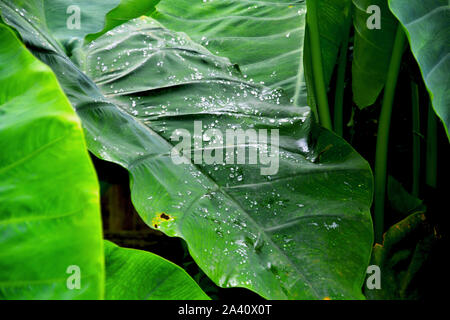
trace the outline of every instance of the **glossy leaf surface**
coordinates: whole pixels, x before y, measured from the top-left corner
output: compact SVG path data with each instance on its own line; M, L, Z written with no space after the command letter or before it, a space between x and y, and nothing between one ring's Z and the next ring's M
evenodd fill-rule
M138 19L114 30L84 49L80 56L80 65L108 99L132 117L134 134L130 136L129 127L118 133L116 126L91 129L99 144L96 148L103 157L110 157L124 164L131 171L134 204L146 222L172 236L181 236L188 242L191 254L210 277L223 286L245 286L269 298L291 298L358 297L357 269L363 264L371 241L370 220L368 216L371 182L367 164L341 140L313 125L309 109L283 106L277 93L244 82L230 63L225 59L214 56L182 34L173 33L152 20ZM195 121L200 121L204 131L200 145L194 142L192 147L205 153L211 149L223 154L223 159L230 158L234 152L220 145L221 139L212 130L223 132L230 128L280 130L279 170L269 176L261 174L261 165L187 163L175 166L171 154L173 135L185 130L196 136ZM113 110L103 108L99 110L88 108L80 110L80 116L92 125L97 117ZM246 146L257 151L275 146L262 143L257 148L247 141ZM117 150L117 136L120 132L126 148ZM351 238L358 238L359 245L350 245ZM347 247L344 265L342 246ZM355 185L355 189L345 188L346 184ZM339 272L353 277L338 277Z

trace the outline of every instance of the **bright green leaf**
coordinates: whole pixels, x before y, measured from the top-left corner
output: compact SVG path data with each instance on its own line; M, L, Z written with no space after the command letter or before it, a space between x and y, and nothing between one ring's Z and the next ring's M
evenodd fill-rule
M103 254L98 185L95 172L87 151L80 122L58 84L56 78L49 68L30 54L8 27L0 23L0 229L0 299L98 299L103 297ZM68 287L67 282L76 285L76 278L78 270L80 277L80 289Z
M105 241L106 286L106 299L111 300L209 300L209 298L201 289L193 279L181 268L174 264L152 253L140 250L121 248L109 241Z

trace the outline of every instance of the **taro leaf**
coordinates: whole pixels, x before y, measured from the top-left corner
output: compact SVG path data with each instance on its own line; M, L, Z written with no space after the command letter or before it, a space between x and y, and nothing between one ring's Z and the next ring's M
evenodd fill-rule
M80 122L58 84L56 78L49 68L28 52L8 27L0 23L0 228L0 299L98 299L103 297L103 248L101 230L99 200L99 190L95 172L87 151ZM66 282L71 274L78 271L68 266L78 266L80 273L80 289L69 290Z
M354 101L358 107L363 108L374 104L384 86L386 79L392 52L397 25L396 19L391 13L388 7L387 0L353 0L354 6L354 26L355 30L354 43L354 54L352 68L352 81L353 97ZM370 6L379 6L381 15L381 29L369 29L367 25L368 21L372 14L366 12Z
M306 104L306 85L304 81L303 64L303 47L305 23L306 5L304 0L247 1L231 0L209 1L197 0L163 0L156 6L156 11L152 16L170 30L185 32L195 41L201 44L214 54L229 58L232 63L238 64L245 76L256 83L262 83L272 88L281 88L285 90L288 97L293 99L295 105L302 106Z
M120 164L130 171L133 202L144 221L172 236L180 236L186 240L192 257L212 280L224 287L246 287L267 298L291 299L310 298L362 298L361 287L370 254L372 239L372 229L369 211L372 192L372 178L369 166L346 142L314 124L309 109L276 104L280 94L244 81L227 59L214 56L204 48L194 43L183 34L171 32L152 20L143 18L122 25L102 36L78 53L78 63L98 84L103 93L66 58L53 52L40 50L45 43L34 49L35 54L52 66L83 122L90 150L103 159ZM175 129L179 133L191 132L195 121L202 121L206 128L229 129L279 129L279 143L246 141L241 145L254 151L269 148L279 162L279 171L272 176L261 175L264 165L237 164L213 165L189 163L175 166L171 154L174 143L170 138ZM10 14L7 19L19 30L26 43L36 43L14 15ZM195 149L203 151L215 140L206 133L204 145ZM248 163L248 153L244 160Z
M321 50L324 74L324 78L327 85L329 84L336 64L338 54L345 32L349 32L349 22L352 21L346 18L351 14L351 0L316 0L318 3L318 16ZM313 80L311 60L311 50L309 44L309 35L306 31L305 38L304 63L306 81L308 88L308 102L310 106L315 106Z
M106 23L104 29L100 32L86 36L85 40L89 42L96 39L103 34L117 26L130 20L137 17L144 15L149 15L155 10L155 6L160 0L121 0L119 6L109 12L106 16Z
M228 60L214 56L182 34L169 31L151 19L138 19L114 29L88 46L80 53L79 62L83 70L96 82L103 94L121 110L129 115L132 124L109 126L105 114L118 111L111 107L93 108L88 105L77 110L95 139L92 148L103 157L123 164L131 173L134 204L146 223L172 236L182 236L188 243L191 254L208 276L221 286L241 286L249 288L268 298L357 298L370 249L371 233L369 213L371 177L367 164L346 144L332 134L313 125L308 108L289 107L277 104L278 94L244 82ZM188 132L205 141L194 143L194 148L201 151L213 149L228 158L233 156L234 150L220 146L221 138L213 132L195 133L195 121L202 121L202 128L224 131L231 128L280 129L279 171L270 176L263 176L259 165L187 163L176 166L171 157L172 135ZM246 140L245 145L254 151L274 148L261 140L259 147Z
M100 31L104 27L105 21L104 16L119 4L120 0L77 0L75 3L71 0L1 0L0 6L6 7L10 10L16 10L16 13L20 14L21 18L35 28L44 30L52 35L52 38L56 40L65 47L72 46L80 42L87 34ZM78 13L80 17L80 25L75 24Z
M389 0L390 9L404 27L409 40L412 52L419 65L424 80L430 94L433 107L436 113L443 121L447 135L450 139L448 129L450 125L450 28L449 20L450 16L450 6L448 0L429 0L425 1L411 0L406 1L400 0Z
M183 269L159 256L149 252L139 250L123 248L119 247L111 242L105 241L106 284L105 289L106 299L111 300L209 300L209 298L198 285Z

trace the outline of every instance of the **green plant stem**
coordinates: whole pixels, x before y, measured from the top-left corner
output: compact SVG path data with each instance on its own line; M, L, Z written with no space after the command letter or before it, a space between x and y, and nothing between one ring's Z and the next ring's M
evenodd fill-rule
M420 175L420 169L421 163L420 159L421 155L421 145L420 120L419 97L419 91L417 83L411 80L411 90L412 112L412 120L413 142L413 168L412 195L419 197Z
M375 167L375 183L374 206L374 218L375 240L378 244L382 242L382 236L384 229L384 218L385 196L386 186L387 164L387 160L389 137L389 133L392 109L397 81L406 40L406 38L401 26L398 25L394 45L384 90L384 93L379 122L376 146Z
M324 76L320 38L318 23L318 0L308 0L307 3L308 8L307 19L310 38L312 62L313 78L314 80L316 99L318 107L319 120L322 126L332 131L332 125L328 102L326 86Z
M347 30L345 30L340 50L340 54L338 60L338 67L336 85L335 99L334 108L334 130L338 135L343 136L343 103L344 99L345 79L347 64L347 55L352 16L351 6L348 14L346 23L347 27Z
M427 150L426 155L426 184L436 189L437 185L437 123L436 116L430 102L428 110L427 133L427 144L426 146Z

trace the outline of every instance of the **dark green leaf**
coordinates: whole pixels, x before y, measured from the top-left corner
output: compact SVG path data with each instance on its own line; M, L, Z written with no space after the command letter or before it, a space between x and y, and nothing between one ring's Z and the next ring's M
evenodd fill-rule
M436 238L429 229L428 223L423 212L415 212L389 228L382 238L384 238L383 245L376 244L373 249L371 264L379 266L381 273L381 289L365 289L366 298L374 300L396 300L400 299L411 300L421 298L420 281L425 281L429 279L429 275L424 275L429 256L432 251L433 246L436 242Z
M277 105L278 94L244 82L226 59L216 57L181 34L173 33L151 20L140 19L121 26L100 38L81 52L79 62L83 70L96 82L103 94L121 110L131 116L132 126L96 126L100 118L106 124L105 114L114 112L114 107L79 108L79 113L97 140L92 147L102 156L123 164L131 171L134 204L146 222L172 236L181 236L188 242L191 254L207 274L221 286L245 286L268 298L356 298L360 289L358 274L362 274L371 241L369 212L371 179L367 164L343 141L313 125L309 109ZM170 155L173 144L170 136L181 128L194 133L194 121L201 121L204 128L224 131L228 128L280 129L280 169L272 176L262 176L257 165L184 164L175 166ZM212 147L213 137L209 136L200 148L204 150ZM230 158L230 150L224 150L225 155Z
M363 108L374 104L385 84L393 47L397 24L395 17L392 15L388 7L387 0L353 0L354 6L354 26L355 30L354 43L354 54L352 68L352 79L353 97L354 101L358 107ZM381 16L380 29L369 29L367 25L369 17L374 14L366 11L371 6L379 6Z

